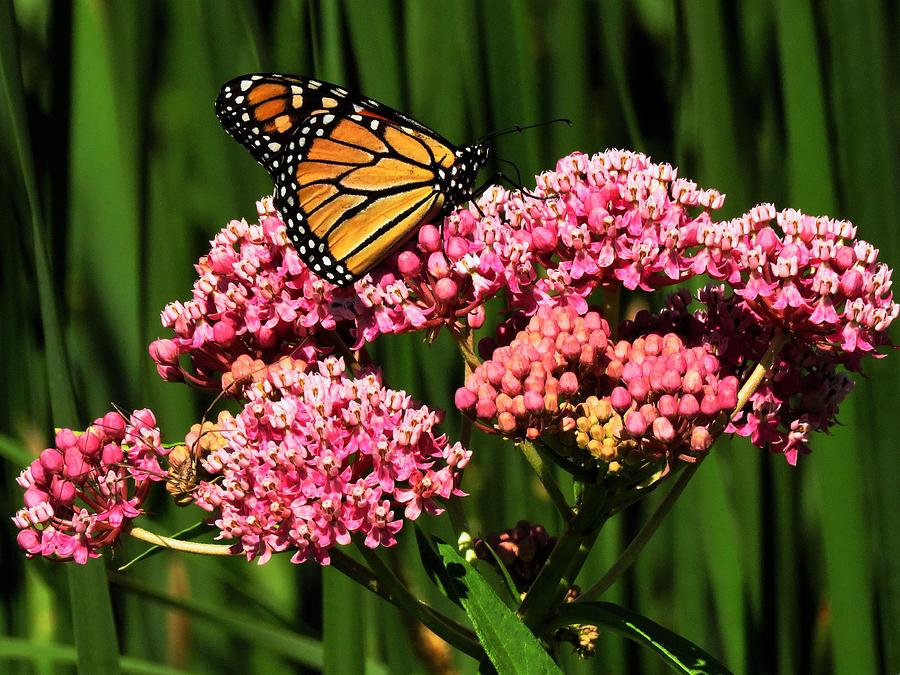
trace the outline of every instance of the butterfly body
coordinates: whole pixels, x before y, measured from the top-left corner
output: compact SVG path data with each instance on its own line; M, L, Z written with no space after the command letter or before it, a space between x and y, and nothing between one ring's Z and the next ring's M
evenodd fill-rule
M457 147L422 124L385 105L364 97L353 96L337 85L301 77L270 74L237 77L223 87L216 102L217 115L228 133L247 148L275 180L275 204L287 227L288 235L295 249L314 272L335 284L344 285L356 280L407 240L421 224L441 216L472 197L477 171L488 160L489 146L482 144Z

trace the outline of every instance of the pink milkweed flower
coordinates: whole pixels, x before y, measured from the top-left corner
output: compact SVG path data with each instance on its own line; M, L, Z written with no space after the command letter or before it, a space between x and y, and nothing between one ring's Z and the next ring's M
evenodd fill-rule
M17 481L24 490L24 506L12 519L20 531L16 539L29 557L38 555L59 560L72 560L83 565L89 558L99 557L101 549L113 545L139 514L152 482L165 479L158 460L169 452L162 445L155 418L151 410L134 410L127 420L118 412L110 412L98 419L82 433L63 428L57 432L55 446L47 449L20 474Z
M331 357L312 365L285 356L242 391L247 403L237 416L220 421L221 444L203 459L203 466L215 479L199 484L196 503L213 513L220 539L235 540L233 551L264 563L275 552L291 551L294 563L313 558L328 565L330 547L347 544L358 532L368 547L393 545L404 521L396 513L403 504L405 519L416 519L423 511L433 515L443 512L438 501L464 494L455 487L471 453L435 432L442 415L426 407L417 407L407 394L385 388L378 373L368 372L353 376L346 372L343 360Z

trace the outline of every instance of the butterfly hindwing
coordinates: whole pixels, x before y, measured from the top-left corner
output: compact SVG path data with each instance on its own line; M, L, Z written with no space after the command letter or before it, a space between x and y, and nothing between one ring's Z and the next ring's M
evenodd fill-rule
M446 201L440 185L454 159L453 150L440 142L423 136L418 130L380 117L355 112L345 118L331 114L315 115L305 121L298 137L286 146L283 167L276 177L276 205L284 217L292 243L316 273L335 283L346 283L362 274L407 238L418 224L437 215Z

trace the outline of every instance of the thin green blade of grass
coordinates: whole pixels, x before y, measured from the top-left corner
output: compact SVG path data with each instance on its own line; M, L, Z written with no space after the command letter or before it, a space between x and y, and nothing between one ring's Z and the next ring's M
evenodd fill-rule
M29 663L36 667L42 661L57 664L75 665L78 661L77 650L73 646L35 641L5 636L0 636L0 663L5 661L9 666L11 661ZM121 657L119 664L122 672L138 675L186 675L188 671L167 667L144 660L130 657Z
M630 53L627 26L627 13L630 5L613 0L602 0L599 5L600 26L603 38L601 42L604 55L604 61L608 64L610 75L613 81L618 100L618 107L627 129L631 146L637 150L647 151L637 116L628 76L626 59Z
M110 397L128 406L136 398L142 352L140 337L140 244L141 221L138 191L141 154L135 155L139 120L131 116L139 108L118 92L118 80L138 79L136 73L127 78L112 71L124 55L118 53L118 44L106 39L102 6L83 3L74 6L71 123L69 230L67 253L69 264L66 287L74 309L70 331L74 345L72 363L89 412L96 415L108 409Z
M44 228L41 220L36 178L31 157L31 144L25 118L24 94L19 67L14 10L10 1L0 2L0 86L12 128L19 166L25 186L27 203L23 211L30 214L34 251L34 259L50 383L51 404L54 421L58 424L74 420L76 416L68 364L58 319L52 274L44 241ZM78 648L78 667L84 672L118 673L118 647L103 563L95 560L84 566L69 565L68 574L75 637Z
M361 612L353 611L357 608L364 608L363 595L367 591L334 569L325 569L323 573L323 654L324 673L360 673L364 671L367 646L356 622L348 619L354 616L362 616ZM351 643L354 648L347 648Z
M827 128L828 122L821 67L818 58L814 19L810 3L806 0L792 0L775 5L785 127L787 138L787 157L788 199L791 205L814 213L836 213L835 180L831 167L831 141ZM779 592L775 593L776 615L781 628L777 633L779 665L786 669L796 665L798 656L792 646L798 644L800 619L797 603L800 599L796 587L799 572L793 556L786 555L779 545L774 550L776 570L774 582ZM774 467L775 476L774 487L780 513L788 514L798 506L798 500L789 491L791 486L798 487L798 481L782 474L787 470L783 465ZM815 441L817 452L812 459L816 473L828 471L829 455L841 452L830 439L822 438ZM778 540L791 547L798 546L794 519L785 516L778 524ZM823 521L823 535L829 537L830 527ZM821 511L822 520L827 521L829 515L827 507Z
M854 444L835 449L833 471L849 463L863 472L853 492L860 492L866 509L861 530L839 531L838 527L858 524L847 521L845 513L823 522L826 537L838 539L846 533L857 545L868 541L868 548L860 547L852 571L854 583L839 583L834 590L844 594L834 609L835 671L879 669L890 673L900 668L900 645L895 636L900 633L900 543L896 535L896 515L900 510L900 466L896 461L897 416L895 404L900 373L900 362L893 356L865 368L870 379L861 379L852 396L856 414L846 409L841 418L853 427L853 436L845 441ZM842 213L859 226L859 238L878 243L881 259L895 267L900 263L900 210L896 188L900 178L896 108L898 103L895 79L899 57L892 37L896 16L884 3L868 0L850 4L830 1L823 4L829 46L828 50L836 166ZM877 596L878 622L874 622L871 604L859 601ZM829 507L840 508L842 503L833 493L826 492ZM880 654L872 655L878 649L871 637L879 634ZM838 607L846 608L846 614L838 615ZM845 541L843 552L853 546Z
M406 109L407 103L404 99L404 81L401 63L402 52L401 47L403 37L396 19L401 9L396 3L389 0L346 0L346 20L352 54L352 61L356 66L360 89L364 93L401 110Z
M725 41L723 7L714 3L690 3L682 6L687 43L687 65L690 70L694 118L693 137L688 138L690 152L696 156L698 164L694 177L729 195L725 210L729 214L741 213L752 205L748 201L753 180L748 163L739 159L746 152L741 143L742 134L736 123L735 107L739 105L736 88L728 71L729 56ZM744 453L734 453L727 458L725 466L737 478L730 483L736 494L739 517L731 513L704 513L704 541L729 541L735 528L758 533L758 465L762 459L755 450ZM727 599L716 592L717 624L724 643L725 662L737 669L743 668L748 654L744 621L750 611L746 606L745 593L741 592ZM752 543L739 568L715 566L715 550L708 548L704 557L713 579L710 586L713 590L742 588L745 583L751 588L761 588L759 556ZM706 475L704 481L721 481L721 476ZM714 495L706 491L700 500L699 506ZM708 490L720 487L709 485Z

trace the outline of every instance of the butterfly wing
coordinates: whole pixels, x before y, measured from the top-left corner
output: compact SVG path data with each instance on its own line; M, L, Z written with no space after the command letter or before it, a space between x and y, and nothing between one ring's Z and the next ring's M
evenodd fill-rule
M289 235L299 254L309 261L313 271L334 283L345 284L362 275L408 238L417 225L438 215L445 204L444 181L455 160L454 148L435 136L396 120L388 119L365 109L343 117L330 113L314 115L305 121L299 136L288 143L282 168L276 177L276 205L285 217Z
M457 148L424 125L387 106L367 98L353 96L337 85L302 77L273 74L257 74L238 77L224 85L216 101L216 113L228 133L248 149L276 180L275 203L282 216L295 249L316 273L341 286L357 279L407 239L418 225L440 214L451 188L456 185L450 171L457 159Z

